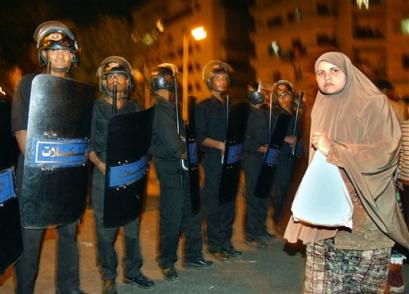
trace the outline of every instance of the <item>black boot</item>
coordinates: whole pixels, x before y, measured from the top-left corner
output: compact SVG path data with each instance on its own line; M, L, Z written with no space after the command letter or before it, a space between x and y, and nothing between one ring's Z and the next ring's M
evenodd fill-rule
M124 281L125 283L140 287L146 289L151 288L154 286L154 282L145 276L141 273L139 273L139 274L133 277L125 277Z
M207 260L205 260L202 256L201 258L189 260L189 259L184 261L184 266L188 268L208 268L213 266L213 261Z
M176 280L178 276L177 273L176 269L175 269L174 265L173 265L169 267L165 267L161 268L163 274L165 279L169 281L171 281Z
M102 293L105 294L115 294L119 293L117 291L116 284L114 280L103 280L102 285Z

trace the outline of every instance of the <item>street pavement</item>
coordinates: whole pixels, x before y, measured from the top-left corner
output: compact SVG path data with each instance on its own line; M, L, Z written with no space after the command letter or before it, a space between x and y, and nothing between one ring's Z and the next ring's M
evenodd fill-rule
M205 258L215 261L214 267L207 269L184 269L180 260L175 264L179 276L177 280L171 282L164 280L155 259L157 255L159 216L158 218L159 194L157 179L153 176L149 180L146 210L143 215L141 223L141 247L144 263L141 271L156 282L154 288L146 290L124 284L122 280L123 274L122 264L119 262L117 283L119 294L138 293L200 294L205 293L230 294L301 293L304 267L304 248L302 244L290 245L280 238L273 239L266 249L259 249L243 241L243 227L245 208L242 184L238 195L236 217L234 228L233 242L235 247L243 252L242 256L222 263L213 259L204 248ZM92 208L87 208L79 227L78 238L78 244L80 252L80 264L81 288L89 294L101 293L101 282L96 263L96 248L93 213ZM54 229L49 229L45 236L40 263L40 269L36 284L35 294L55 294L55 255L56 233ZM12 268L7 271L0 279L0 294L14 294L15 282ZM297 169L290 188L289 199L286 209L286 218L289 218L289 205L306 166ZM123 235L121 231L116 242L119 261L123 255ZM409 268L405 265L404 272L404 279L409 282ZM272 225L270 220L267 227L272 232ZM182 248L179 248L179 256Z
M304 258L300 252L292 252L293 257L285 251L285 242L281 239L274 239L266 249L258 249L244 242L242 232L244 197L238 196L237 216L234 228L234 244L236 248L243 251L242 256L222 263L215 260L205 252L205 257L215 261L214 267L207 269L184 269L180 259L176 265L179 276L177 280L171 282L164 280L156 261L158 230L158 196L149 196L147 204L147 208L143 216L141 224L141 248L144 259L143 272L155 281L155 287L148 290L132 287L122 282L122 264L118 268L118 290L120 294L135 293L173 293L177 294L212 293L232 293L236 294L247 293L300 293L302 278ZM78 243L80 251L80 262L81 288L90 294L101 293L101 281L96 265L94 225L93 213L92 209L88 207L79 228ZM46 232L40 263L40 269L36 285L35 294L55 294L55 251L56 235L55 230L51 229ZM12 269L9 269L0 280L0 293L4 294L13 293L15 283ZM123 255L123 236L121 231L116 244L120 259Z

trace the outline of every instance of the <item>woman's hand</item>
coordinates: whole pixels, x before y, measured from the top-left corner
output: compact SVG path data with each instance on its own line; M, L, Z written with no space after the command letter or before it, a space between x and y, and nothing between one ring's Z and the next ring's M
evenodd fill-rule
M311 139L312 146L316 149L320 151L326 156L328 155L331 145L331 143L328 137L325 133L315 132L314 132Z

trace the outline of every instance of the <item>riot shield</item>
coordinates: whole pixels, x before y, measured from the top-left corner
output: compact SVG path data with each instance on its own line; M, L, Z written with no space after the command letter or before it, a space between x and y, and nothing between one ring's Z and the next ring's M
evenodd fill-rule
M189 101L188 107L189 115L189 123L186 127L186 138L188 161L188 165L187 165L189 177L189 184L192 210L195 214L199 212L201 207L200 192L199 166L198 161L198 156L196 136L195 127L195 110L196 102L193 96Z
M95 91L93 86L71 79L57 77L49 75L42 74L35 77L32 83L27 134L22 191L20 201L22 226L29 228L43 228L51 226L70 224L78 220L84 211L88 175L86 166L93 102L95 95Z
M222 173L219 191L219 199L221 203L225 203L235 198L238 188L240 176L241 160L245 135L249 110L249 105L246 103L240 103L233 106L229 116L225 145L225 150L223 158L223 162Z
M11 134L10 117L10 105L4 102L0 101L0 187L0 271L0 275L5 271L7 267L16 261L21 255L23 250L22 243L22 239L20 227L20 219L18 203L16 196L15 190L13 165L16 152L16 144L14 139Z
M255 196L260 198L264 198L269 197L272 185L275 168L278 162L280 148L282 145L285 137L287 133L291 118L288 114L284 113L280 113L277 117L274 124L267 152L264 157L262 167L260 171L255 190Z
M123 226L131 222L137 218L141 212L145 196L148 156L147 154L151 139L152 128L153 108L140 112L117 114L112 117L109 123L108 129L107 150L107 158L106 163L107 169L105 185L104 212L103 222L105 227L110 228Z

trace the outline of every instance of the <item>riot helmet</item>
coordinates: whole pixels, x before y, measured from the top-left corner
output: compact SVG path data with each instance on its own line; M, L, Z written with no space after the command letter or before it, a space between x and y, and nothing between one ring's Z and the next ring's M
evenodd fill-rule
M214 78L218 75L225 75L227 79L227 87L230 87L232 83L232 75L234 71L232 67L228 64L219 60L212 60L207 63L204 67L202 73L202 77L206 84L210 91L211 90L215 90L214 87L213 82Z
M129 62L125 58L118 56L109 56L103 60L98 68L97 72L97 76L99 80L99 85L100 91L106 95L111 96L112 95L112 91L108 89L107 80L108 75L113 74L119 74L123 75L127 77L127 83L125 93L125 97L128 97L134 86L133 70Z
M296 94L293 85L287 80L278 80L273 86L273 97L276 107L281 109L293 111L295 107L295 100Z
M67 26L60 22L56 21L46 21L39 25L36 30L33 37L36 42L36 46L38 50L38 60L41 66L47 65L48 61L44 53L44 51L49 49L54 50L69 50L73 56L72 63L77 64L78 62L78 52L79 48L75 37L71 30Z
M164 89L170 91L171 93L175 93L175 90L176 76L178 73L177 67L173 64L169 63L164 63L162 64L161 64L155 69L150 73L150 77L151 89L154 93L155 92L160 89Z
M247 85L246 93L250 103L253 105L257 105L264 104L266 101L266 92L261 88L261 84L256 82Z
M377 79L379 80L375 80L374 84L378 87L377 88L383 92L392 91L394 90L394 88L390 81L385 79Z

